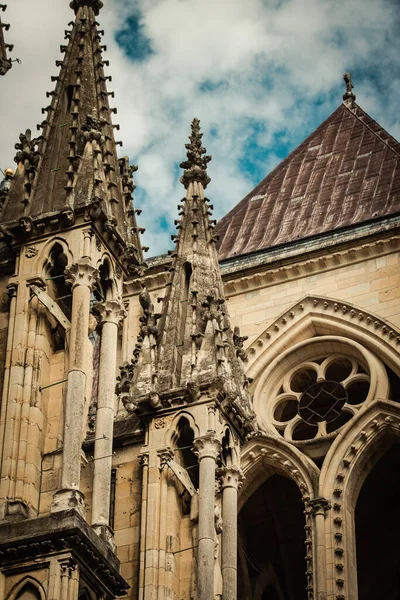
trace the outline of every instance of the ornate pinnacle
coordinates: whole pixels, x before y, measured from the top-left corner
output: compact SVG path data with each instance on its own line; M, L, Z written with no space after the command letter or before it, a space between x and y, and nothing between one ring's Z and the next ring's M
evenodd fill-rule
M100 0L71 0L70 5L71 8L77 13L80 7L84 6L88 6L92 8L93 9L96 16L98 15L100 10L103 6L103 2Z
M356 100L356 96L353 91L354 85L351 77L351 73L350 72L343 74L343 78L346 84L346 92L343 96L343 101L349 100L354 101Z
M187 151L187 160L182 162L180 165L181 168L185 169L184 173L180 180L187 189L189 184L194 181L202 183L204 188L205 188L211 180L207 174L207 165L211 160L212 157L205 155L206 150L201 143L203 135L200 131L200 120L196 118L192 120L191 128L192 132L189 138L191 143L185 144Z

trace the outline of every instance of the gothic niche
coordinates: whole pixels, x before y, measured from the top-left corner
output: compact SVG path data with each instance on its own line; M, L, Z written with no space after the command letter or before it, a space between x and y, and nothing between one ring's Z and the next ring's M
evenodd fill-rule
M72 299L71 287L66 285L64 273L68 260L60 243L56 243L52 248L46 270L46 274L47 292L52 299L54 299L68 320L71 321ZM55 351L64 349L65 341L65 330L49 313L48 316L52 330L52 338Z
M41 600L41 596L39 592L35 586L32 583L28 582L17 595L15 600Z
M396 444L389 449L376 463L365 479L357 500L355 512L356 548L358 585L358 600L374 600L380 598L387 600L400 600L400 548L398 542L400 535L400 519L398 510L400 498L400 444ZM384 444L386 440L380 440L380 445Z
M194 433L188 421L184 416L180 418L177 428L177 436L175 444L175 459L182 467L186 469L189 476L196 490L199 488L199 468L197 456L192 451L194 437Z
M293 481L280 475L272 474L247 501L241 510L238 517L238 600L307 600L307 591L305 549L305 525L304 508L300 491Z

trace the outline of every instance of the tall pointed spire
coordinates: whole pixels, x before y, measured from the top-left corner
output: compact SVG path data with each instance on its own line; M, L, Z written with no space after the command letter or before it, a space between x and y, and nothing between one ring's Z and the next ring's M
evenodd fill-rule
M51 78L56 84L54 91L46 93L51 103L41 111L46 117L38 128L43 133L35 138L29 130L20 136L20 143L15 146L19 151L16 156L17 170L2 213L2 219L10 230L17 222L21 231L28 228L31 235L38 231L42 233L46 228L46 219L52 221L53 232L58 218L59 227L68 227L78 218L92 221L105 236L112 239L117 255L126 256L126 262L132 273L143 261L142 253L131 195L135 186L131 175L138 167L130 165L126 157L118 161L116 146L121 143L114 140L114 128L120 128L112 124L111 114L118 111L109 106L109 97L114 97L113 92L108 92L106 83L112 78L104 74L104 66L109 63L102 58L106 47L100 43L102 32L98 30L96 18L103 4L100 0L73 0L70 4L76 14L75 22L69 23L73 27L64 33L69 44L60 46L65 59L55 62L60 68L59 75ZM18 238L18 228L13 234Z
M178 207L181 217L177 223L178 235L173 237L177 248L172 254L171 278L163 304L162 314L156 314L149 294L145 288L139 298L143 309L142 324L132 362L122 367L120 381L117 390L128 410L160 408L182 397L188 402L194 402L207 389L220 396L221 406L227 405L227 414L240 415L240 428L248 432L256 427L250 397L247 391L248 382L245 376L241 362L243 355L243 339L238 331L233 332L230 326L216 248L217 239L213 231L215 222L210 219L212 207L204 193L204 189L210 181L207 171L207 165L211 159L202 145L199 119L193 119L192 132L187 147L187 160L180 165L185 170L181 180L186 189L186 196Z
M1 17L0 18L0 76L5 74L9 71L12 66L12 61L8 57L7 50L12 50L13 46L5 42L3 30L8 31L10 25L2 22ZM0 4L0 11L4 12L8 6L4 4Z

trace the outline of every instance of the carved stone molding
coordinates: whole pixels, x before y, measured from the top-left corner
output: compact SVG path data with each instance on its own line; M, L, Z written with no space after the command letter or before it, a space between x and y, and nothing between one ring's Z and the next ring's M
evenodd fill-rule
M199 462L203 459L208 457L217 460L218 457L222 449L221 441L217 437L215 431L209 431L204 435L195 439L193 443L193 447L194 453L198 456Z
M320 316L326 316L327 319L345 322L366 330L374 337L378 337L393 348L400 349L400 332L390 327L388 323L378 317L356 307L349 303L344 303L330 298L315 296L307 296L295 304L276 319L247 349L246 372L248 373L257 360L273 343L276 338L280 337L296 323L308 314L312 315L316 313Z
M275 268L268 268L267 264L260 264L259 271L240 278L229 280L229 275L226 270L229 265L224 265L223 276L226 295L231 296L263 288L279 283L312 275L367 260L374 257L392 253L400 248L400 236L398 235L362 244L352 246L344 250L328 253L326 248L324 254L307 260L303 260ZM268 270L261 270L263 267Z
M91 290L93 290L95 285L99 279L99 272L91 263L91 259L87 257L83 257L71 266L66 267L65 271L66 283L72 286L72 290L77 286L83 286L87 287Z

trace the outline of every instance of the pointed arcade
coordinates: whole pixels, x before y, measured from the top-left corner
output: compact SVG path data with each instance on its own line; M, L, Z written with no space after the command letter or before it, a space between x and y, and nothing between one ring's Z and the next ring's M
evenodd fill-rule
M103 4L100 0L73 0L70 5L77 15L71 29L64 33L68 43L60 47L65 59L55 62L60 68L59 75L51 79L56 82L54 91L46 93L51 103L41 111L46 117L38 128L43 133L36 138L29 130L20 136L16 158L17 170L2 213L2 221L16 239L28 232L30 236L45 233L51 220L52 229L69 227L79 219L92 222L115 248L128 272L135 273L143 262L143 258L132 201L133 184L132 173L138 168L130 165L128 158L118 159L116 147L120 142L115 142L111 114L118 112L109 106L109 96L114 96L113 92L108 92L106 82L112 78L104 75L104 66L109 63L102 58L106 47L101 44L101 35L96 18Z

